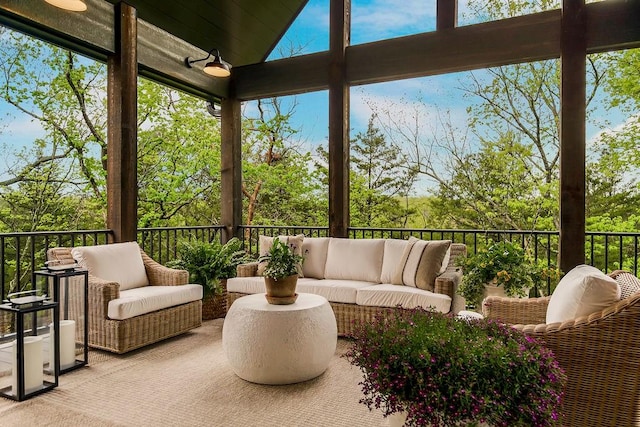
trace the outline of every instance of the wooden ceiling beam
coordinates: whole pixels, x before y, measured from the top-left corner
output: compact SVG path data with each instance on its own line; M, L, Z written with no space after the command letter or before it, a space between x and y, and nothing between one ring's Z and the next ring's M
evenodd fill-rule
M535 14L410 36L351 46L346 49L347 80L350 85L359 85L449 73L560 57L560 37L561 15L560 9ZM246 100L289 95L328 89L328 51L246 66L234 69L237 80L237 95L239 99ZM640 14L640 2L606 2L586 4L586 27L587 53L592 53L636 47L640 47L640 29L635 20Z

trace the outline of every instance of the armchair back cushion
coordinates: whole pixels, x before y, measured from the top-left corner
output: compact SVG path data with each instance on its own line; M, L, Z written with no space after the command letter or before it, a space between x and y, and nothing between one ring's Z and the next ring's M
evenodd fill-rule
M76 247L72 248L71 253L80 266L87 268L90 274L94 276L105 280L120 283L120 291L145 286L149 284L139 245L135 242L127 242L125 243L119 243L103 245Z
M559 282L549 301L546 314L546 324L562 322L591 314L603 310L620 300L621 293L619 285L615 280L593 266L585 265L579 265L570 270Z

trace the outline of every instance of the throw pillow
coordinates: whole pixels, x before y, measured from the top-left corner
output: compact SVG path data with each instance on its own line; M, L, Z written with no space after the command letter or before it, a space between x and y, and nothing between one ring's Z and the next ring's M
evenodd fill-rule
M380 282L384 284L392 284L396 273L398 266L403 258L405 249L408 244L408 241L403 239L385 239L383 261ZM404 261L406 264L406 257Z
M565 321L588 315L606 308L620 300L620 287L616 281L593 266L583 264L573 268L561 279L551 297L547 308L546 319L547 324Z
M290 236L284 235L278 236L280 241L287 244L291 248L293 248L295 254L303 256L302 248L304 239L304 234L298 234L300 235ZM273 244L274 237L261 235L259 237L259 256L261 257L267 255ZM262 276L267 265L267 261L263 261L258 264L257 274ZM300 264L297 269L299 277L304 277L302 266Z
M319 279L323 279L327 256L328 247L330 239L327 237L318 237L314 238L305 238L302 245L302 250L304 258L303 268L304 277L309 277Z
M640 291L640 280L636 276L629 272L624 270L617 270L610 273L609 276L613 278L617 282L620 287L621 293L620 299L625 299Z
M451 240L436 240L434 241L422 240L410 237L397 269L392 283L415 287L433 292L435 284L435 278L443 272L446 268L445 260L448 265L448 259L447 254L450 254Z
M416 237L410 236L398 263L397 267L392 279L392 284L397 285L403 285L403 274L405 266L410 255L414 244L419 241Z

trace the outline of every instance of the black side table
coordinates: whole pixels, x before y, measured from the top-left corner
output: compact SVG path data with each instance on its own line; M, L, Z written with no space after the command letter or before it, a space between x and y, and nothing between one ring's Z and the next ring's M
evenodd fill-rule
M60 334L61 340L60 363L60 373L63 374L88 364L88 270L79 268L71 268L64 270L41 270L33 272L33 283L37 284L38 279L46 278L48 283L53 289L53 301L60 303ZM73 328L74 340L73 356L69 356L69 350L64 347L70 341L64 339L68 337L67 333L72 333L66 328ZM83 359L78 358L75 349L75 344L82 337ZM76 277L82 280L69 280ZM75 321L75 327L69 322ZM70 358L74 360L65 360Z

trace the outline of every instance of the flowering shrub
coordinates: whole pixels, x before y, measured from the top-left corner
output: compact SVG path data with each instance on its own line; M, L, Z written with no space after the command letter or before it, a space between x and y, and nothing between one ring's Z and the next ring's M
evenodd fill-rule
M406 426L465 426L483 423L493 426L550 426L559 424L559 407L566 378L551 352L520 331L493 321L481 320L463 320L417 309L413 310L397 310L385 317L379 315L373 322L360 324L355 332L353 344L344 356L364 373L364 379L360 384L365 397L359 401L370 409L379 408L387 415L402 411L407 411Z
M523 248L509 241L489 244L488 248L479 250L476 254L466 257L459 257L457 265L462 267L463 275L458 291L466 299L467 303L477 307L481 303L485 284L491 284L503 287L507 296L515 297L527 296L527 291L537 285L542 285L547 279L551 279L553 287L560 277L560 271L556 268L547 266L541 262L536 262L532 257L528 256Z

